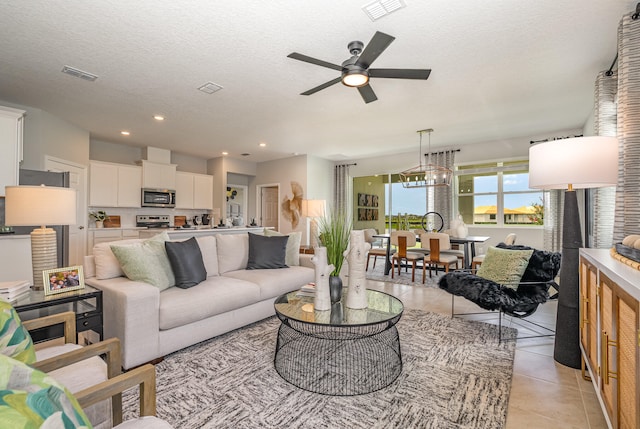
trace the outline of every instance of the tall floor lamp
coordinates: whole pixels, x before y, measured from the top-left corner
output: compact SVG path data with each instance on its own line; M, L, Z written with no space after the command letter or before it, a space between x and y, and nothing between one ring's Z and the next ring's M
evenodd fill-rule
M44 289L42 271L58 267L56 231L45 225L72 225L77 223L76 216L76 189L47 186L41 186L5 186L5 224L12 226L21 226L42 225L31 232L31 245L33 276L33 290L40 290Z
M310 231L307 227L307 235L309 238L309 243L311 247L317 247L318 230L316 218L325 216L325 212L326 200L302 200L301 209L301 216L306 217L310 220Z
M556 331L554 349L554 359L561 364L574 368L581 368L579 322L579 248L583 246L579 213L575 189L615 186L617 182L618 168L618 140L614 137L604 137L597 136L565 139L536 144L529 149L529 187L536 189L565 189L562 240L562 259L560 272L558 304L556 320Z

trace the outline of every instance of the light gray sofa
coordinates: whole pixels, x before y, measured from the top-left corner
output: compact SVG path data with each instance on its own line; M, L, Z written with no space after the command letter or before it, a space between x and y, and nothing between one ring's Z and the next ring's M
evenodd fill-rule
M260 320L275 314L273 302L277 296L298 289L303 285L314 280L313 265L310 260L311 255L299 255L301 265L287 268L247 270L249 242L247 234L222 234L197 238L207 273L207 279L196 286L186 289L171 287L162 291L150 284L130 280L125 276L110 248L111 244L125 245L143 240L128 240L94 245L93 255L85 257L85 283L103 291L104 321L104 338L117 337L121 340L123 368L128 369L164 356L175 351Z

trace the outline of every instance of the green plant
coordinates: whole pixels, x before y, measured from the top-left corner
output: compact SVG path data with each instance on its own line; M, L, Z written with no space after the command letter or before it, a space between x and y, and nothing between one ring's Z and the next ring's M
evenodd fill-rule
M328 263L334 265L334 269L330 276L339 276L340 271L344 261L344 253L348 247L350 234L352 226L349 218L345 212L340 212L332 210L330 216L321 218L319 224L319 240L322 245L327 248L327 257Z
M109 219L109 217L105 211L100 210L100 211L89 212L89 216L96 221L104 221L108 219Z

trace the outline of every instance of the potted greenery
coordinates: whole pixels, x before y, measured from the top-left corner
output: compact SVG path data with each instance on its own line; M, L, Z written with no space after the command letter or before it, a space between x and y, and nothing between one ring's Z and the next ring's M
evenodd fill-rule
M327 248L327 262L333 265L334 269L330 275L330 288L331 302L334 303L340 301L342 293L342 281L339 276L344 260L344 253L348 247L351 228L351 223L345 211L340 211L332 210L330 216L321 218L319 224L319 241L323 246Z
M103 228L104 226L104 221L109 219L109 217L105 211L100 210L100 211L89 212L89 216L94 220L96 224L96 228Z

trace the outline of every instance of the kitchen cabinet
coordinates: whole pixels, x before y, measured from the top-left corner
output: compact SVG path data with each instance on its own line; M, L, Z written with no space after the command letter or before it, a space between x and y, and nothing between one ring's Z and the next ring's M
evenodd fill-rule
M96 207L141 207L142 172L142 167L119 164L107 163L95 161L90 161L90 181L89 206Z
M176 164L162 164L144 160L142 162L143 184L143 188L160 189L176 190Z
M176 209L194 209L211 210L213 207L213 176L207 175L183 172L176 172Z
M607 249L581 249L580 267L581 305L581 351L610 428L633 429L640 427L640 271L626 265L613 258Z
M2 147L3 152L0 158L0 196L5 196L5 186L14 186L18 184L19 167L22 160L23 127L23 123L25 111L0 106L0 147Z

